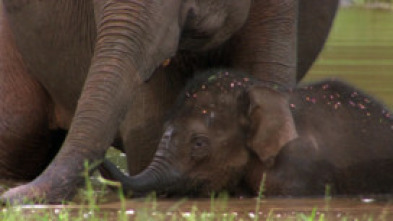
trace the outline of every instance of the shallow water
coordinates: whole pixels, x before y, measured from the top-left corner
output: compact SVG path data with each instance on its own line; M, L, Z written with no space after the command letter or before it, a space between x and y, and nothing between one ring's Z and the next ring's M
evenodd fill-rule
M312 211L316 209L315 214L316 220L322 215L323 220L393 220L393 197L366 197L326 199L322 198L280 199L264 199L258 204L256 199L231 199L223 200L217 199L213 201L209 199L160 199L156 200L144 199L131 199L122 204L113 192L111 202L100 203L98 208L92 209L87 206L76 205L64 206L29 206L17 207L13 209L35 219L38 214L47 214L49 220L65 217L64 211L69 211L71 215L86 218L94 216L114 220L121 218L129 218L143 220L155 218L169 220L175 217L191 220L195 214L205 214L205 218L212 217L230 220L249 219L261 218L261 220L305 220L306 216L312 217ZM353 9L341 9L336 20L328 42L322 54L304 81L314 81L332 77L346 80L381 99L393 110L393 11ZM120 157L115 157L118 162L125 161Z
M216 220L262 220L393 220L393 209L392 202L385 198L336 198L332 199L314 198L280 199L262 199L258 204L257 199L217 199L213 201L209 199L202 199L192 200L182 199L150 200L140 199L128 200L124 204L117 202L101 204L98 209L92 209L87 206L75 205L64 206L34 205L21 206L12 208L17 212L25 214L26 217L37 217L38 214L46 214L51 220L61 217L61 214L66 212L71 217L95 218L99 217L111 220L118 220L124 218L135 220L170 220L174 218L186 220L199 220L205 218L213 218Z

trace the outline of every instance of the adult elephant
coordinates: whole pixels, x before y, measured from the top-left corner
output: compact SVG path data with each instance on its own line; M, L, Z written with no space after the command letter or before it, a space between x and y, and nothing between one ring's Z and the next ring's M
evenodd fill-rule
M155 125L162 123L163 113L170 105L186 77L184 73L213 66L235 67L252 73L260 79L291 88L305 73L322 47L331 25L337 6L337 0L259 0L231 1L157 0L153 1L131 0L86 0L80 1L58 0L31 1L27 0L2 0L1 31L0 77L4 79L0 83L0 146L2 150L0 175L4 177L34 179L30 183L11 189L2 195L2 200L17 201L23 199L45 199L50 203L72 198L77 186L84 180L80 176L85 159L92 162L102 159L108 147L115 141L115 145L123 146L128 158L130 171L135 174L148 164L159 138L159 130ZM282 140L293 139L296 135L290 121L283 126L284 133ZM60 148L61 137L51 131L59 129L69 131ZM169 66L159 66L168 59L172 60ZM286 100L285 95L276 101Z

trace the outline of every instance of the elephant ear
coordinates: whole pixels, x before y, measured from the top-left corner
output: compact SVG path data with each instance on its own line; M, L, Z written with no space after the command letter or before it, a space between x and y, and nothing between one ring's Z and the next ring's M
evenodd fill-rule
M259 158L259 160L267 166L271 166L274 162L275 158L285 144L298 137L296 129L292 115L289 109L288 94L265 87L259 86L252 86L248 92L250 102L248 111L250 126L248 141L248 146Z

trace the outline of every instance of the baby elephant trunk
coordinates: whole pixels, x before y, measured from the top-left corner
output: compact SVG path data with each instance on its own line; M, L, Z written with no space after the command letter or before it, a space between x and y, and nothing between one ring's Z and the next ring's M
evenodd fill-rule
M171 165L163 160L158 159L154 159L154 161L144 170L140 173L134 176L128 176L122 173L117 167L108 160L104 160L102 167L110 174L109 176L113 179L120 182L122 186L124 192L128 195L138 196L147 194L147 193L155 191L158 192L166 192L170 186L173 186L180 177L180 175L177 171L173 169Z
M104 160L102 167L108 174L111 178L121 183L124 191L127 193L131 193L134 195L143 195L152 191L161 192L168 192L169 188L174 188L176 183L180 180L181 174L175 165L176 163L174 155L171 151L169 151L171 144L171 140L173 133L173 127L168 127L162 137L156 153L150 165L145 170L134 176L126 176L114 165L107 160Z

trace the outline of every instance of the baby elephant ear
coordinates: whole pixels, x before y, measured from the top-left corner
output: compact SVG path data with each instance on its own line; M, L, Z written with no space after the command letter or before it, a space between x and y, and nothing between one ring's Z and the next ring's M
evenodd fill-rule
M267 166L271 166L274 162L275 158L283 146L288 142L298 137L292 114L289 109L288 94L283 93L266 87L257 86L253 86L249 91L250 104L249 108L250 128L250 133L248 143L249 147L254 151L261 161Z

